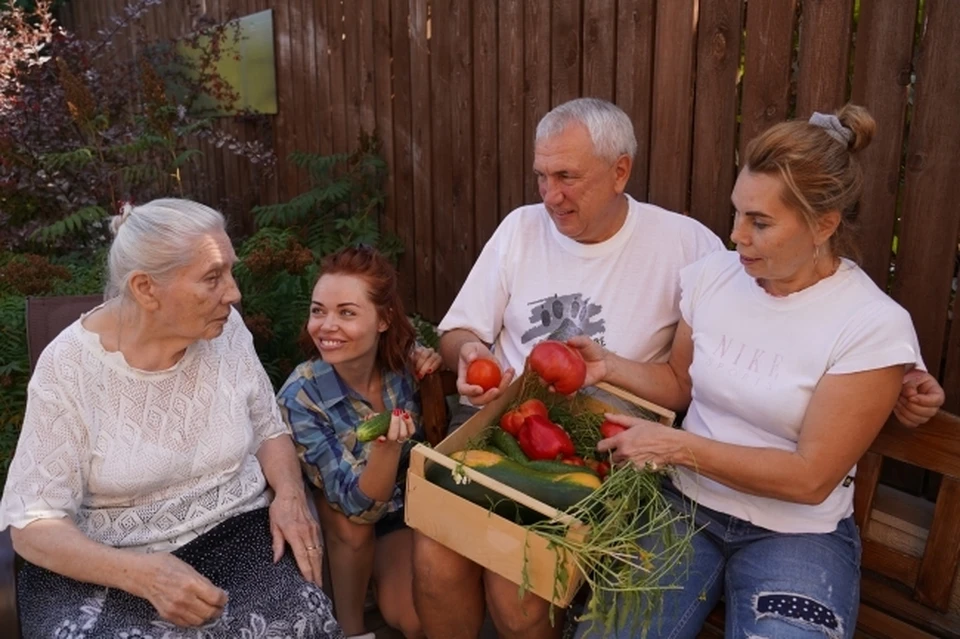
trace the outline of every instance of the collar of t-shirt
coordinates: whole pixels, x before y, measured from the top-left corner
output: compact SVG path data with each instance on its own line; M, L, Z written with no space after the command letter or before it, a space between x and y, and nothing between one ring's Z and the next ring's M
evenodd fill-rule
M564 250L573 255L583 258L592 258L603 257L623 250L633 233L640 216L638 203L630 195L625 195L628 205L626 219L621 227L614 236L602 242L589 244L582 243L565 236L559 232L549 215L544 207L544 218L549 227L551 235Z

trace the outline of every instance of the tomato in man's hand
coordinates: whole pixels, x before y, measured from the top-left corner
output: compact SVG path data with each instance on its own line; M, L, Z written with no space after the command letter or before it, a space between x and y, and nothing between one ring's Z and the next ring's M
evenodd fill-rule
M608 421L604 421L599 428L602 438L607 439L627 430L628 427Z
M494 360L487 358L478 358L469 364L466 374L466 382L471 385L480 386L484 392L499 386L502 378L502 374L499 366Z
M528 357L530 368L559 393L566 395L572 394L581 388L586 378L586 364L579 352L564 343L552 340L546 340L535 345Z

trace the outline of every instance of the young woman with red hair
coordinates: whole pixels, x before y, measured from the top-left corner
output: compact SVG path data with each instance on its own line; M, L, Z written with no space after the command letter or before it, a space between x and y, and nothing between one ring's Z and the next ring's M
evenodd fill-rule
M403 525L404 478L410 449L422 436L418 379L440 367L440 358L433 350L416 345L414 328L403 311L394 268L385 257L370 247L347 248L325 258L312 297L302 341L313 356L295 369L277 396L282 414L291 427L303 468L312 483L323 490L318 508L330 561L336 609L347 637L372 638L374 633L365 633L363 618L364 599L371 576L375 581L379 609L387 623L411 637L423 636L412 599L411 531ZM356 429L365 419L387 410L392 412L388 434L365 445L357 440Z

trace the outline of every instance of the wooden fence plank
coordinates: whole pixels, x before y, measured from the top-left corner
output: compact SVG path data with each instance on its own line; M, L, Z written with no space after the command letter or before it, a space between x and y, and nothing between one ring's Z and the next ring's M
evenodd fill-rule
M354 140L350 136L347 125L347 91L345 81L345 54L343 17L343 8L341 0L327 0L328 35L330 68L330 91L331 117L334 153L345 153L351 148ZM351 73L356 71L352 68Z
M390 0L374 0L373 10L374 82L376 121L376 135L381 145L381 153L387 163L388 169L384 187L386 199L381 220L381 228L395 234L397 227L394 166L395 168L392 97L391 30Z
M376 110L375 71L374 67L375 63L373 17L373 0L354 0L358 10L358 21L357 26L360 43L358 48L359 56L359 66L357 70L360 81L359 120L361 130L368 135L372 134L376 126Z
M648 196L650 133L655 27L655 10L656 0L619 0L617 6L617 47L615 101L632 120L638 144L631 177L627 186L627 192L640 201L646 201Z
M416 291L416 309L428 319L437 320L434 297L434 260L433 213L431 195L432 174L430 78L430 42L427 38L427 0L410 0L412 128L413 164L413 200L415 221L416 269L417 286Z
M670 210L684 211L688 209L688 195L691 165L691 158L694 68L699 0L675 0L671 2L658 4L656 19L656 48L653 84L652 131L650 154L650 176L649 201Z
M854 0L807 1L802 3L802 13L800 25L799 59L799 73L797 91L796 117L808 118L814 111L831 112L843 105L846 99L851 30Z
M441 316L446 309L442 302L450 291L450 271L454 268L457 234L455 226L459 223L453 201L453 163L462 160L453 148L455 110L453 93L455 81L456 64L453 57L457 38L453 7L455 0L431 0L432 35L430 42L430 74L433 163L432 170L432 201L434 297L433 304L434 312Z
M738 80L743 6L741 0L716 0L702 3L698 30L696 92L694 119L690 214L713 230L722 240L727 241L732 225L732 210L730 198L735 178L736 120L738 105Z
M550 27L551 77L551 105L554 106L580 96L581 20L581 8L579 0L554 0L551 15Z
M911 80L913 40L918 0L878 0L861 5L858 27L851 101L866 107L876 120L878 132L869 146L858 155L864 170L864 191L859 204L860 244L862 251L862 267L881 288L886 289L890 275L892 244L900 179L905 119L908 89Z
M615 73L615 53L617 25L616 2L584 2L583 27L582 31L583 51L582 73L583 79L583 95L612 101L614 97Z
M360 18L360 0L352 0L343 4L343 28L345 37L343 41L344 61L344 83L345 93L344 97L346 122L346 151L353 151L357 146L360 133L362 129L361 114L364 90L361 47Z
M436 248L438 256L436 263L438 279L436 293L436 312L443 315L451 304L473 264L475 227L474 210L474 180L476 176L474 168L474 110L472 42L472 12L469 3L454 1L450 6L448 31L452 36L449 49L451 62L449 96L451 137L445 143L452 155L450 163L450 200L448 209L434 209L434 224L438 229L444 216L451 226L450 243L444 246L438 238ZM443 161L444 155L436 154L435 161Z
M474 218L472 250L470 256L471 263L499 223L498 203L500 157L498 133L498 49L497 32L498 24L497 5L493 3L473 3L473 96L474 168L473 191ZM522 119L518 118L516 124L522 124Z
M332 70L330 52L332 34L329 23L328 8L326 2L312 2L313 9L315 73L313 81L316 87L316 111L319 154L328 155L334 153L331 84L330 78Z
M785 120L788 115L790 87L790 69L792 53L796 0L753 0L747 4L745 58L741 105L741 121L739 135L739 151L742 158L747 143L772 124Z
M303 150L313 154L320 154L320 137L319 130L323 119L326 114L320 105L320 80L317 67L317 21L315 13L316 3L312 0L303 0L301 12L301 33L300 38L303 60L303 69L300 89L304 96L302 117L306 124L305 136L301 143ZM309 189L309 178L303 186Z
M956 179L960 171L960 112L957 106L960 102L960 59L955 50L955 34L960 32L960 3L941 0L927 0L924 32L921 38L916 69L915 101L905 162L906 169L900 241L892 296L911 312L926 362L936 371L944 343L948 307L957 252L957 240L960 223L960 180ZM958 358L954 352L949 366L955 366Z
M393 112L394 164L390 171L394 177L394 190L396 225L396 232L404 247L398 263L398 271L401 295L407 310L418 309L416 292L418 285L415 235L414 168L419 152L415 152L412 120L410 10L409 3L391 2L391 30L393 65Z
M277 88L278 112L275 122L275 150L277 157L278 185L278 201L287 201L298 192L296 172L289 163L288 155L294 148L293 134L295 127L292 120L295 118L294 79L292 71L292 54L291 31L288 3L278 3L274 8L275 54L277 65Z
M551 31L550 27L552 2L548 0L526 0L524 5L524 83L526 96L524 110L524 183L525 187L524 202L535 202L540 201L536 178L532 170L534 155L534 142L536 127L539 121L551 108Z
M501 0L499 5L498 26L498 89L497 102L499 106L498 121L499 146L496 161L499 167L499 204L498 219L502 219L512 210L525 202L523 177L525 168L533 159L526 155L525 140L533 134L524 128L524 26L523 5L521 0Z

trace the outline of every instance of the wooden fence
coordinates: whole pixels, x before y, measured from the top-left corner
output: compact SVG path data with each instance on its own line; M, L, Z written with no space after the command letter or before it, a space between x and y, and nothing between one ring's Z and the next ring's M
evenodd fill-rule
M479 250L505 214L516 206L538 200L531 168L534 125L551 106L582 94L612 99L633 118L640 142L629 190L635 197L696 216L725 239L732 223L729 196L736 174L737 150L762 129L788 117L836 108L849 98L870 108L880 125L876 139L863 155L868 179L862 205L864 267L912 313L929 367L941 374L951 410L960 410L960 322L949 321L960 309L954 299L960 218L960 60L953 43L960 30L960 1L947 0L286 0L171 0L150 10L143 23L150 37L169 38L188 32L186 3L198 4L211 18L224 19L273 8L280 112L265 128L226 119L219 125L243 138L267 140L282 159L295 150L325 153L351 150L361 131L378 133L390 170L384 227L399 234L407 247L400 266L405 294L415 311L439 320L458 290ZM242 215L253 203L287 199L306 188L306 175L283 162L275 179L262 184L233 156L210 149L204 162L211 178L200 196L209 203ZM124 0L76 0L70 21L81 34L90 34L124 5ZM120 52L135 53L134 38L121 35Z

